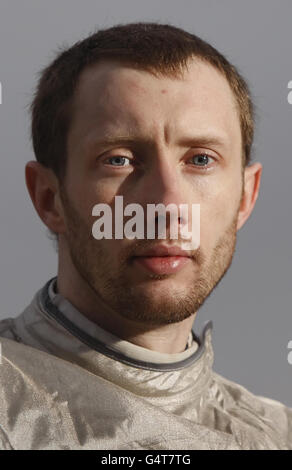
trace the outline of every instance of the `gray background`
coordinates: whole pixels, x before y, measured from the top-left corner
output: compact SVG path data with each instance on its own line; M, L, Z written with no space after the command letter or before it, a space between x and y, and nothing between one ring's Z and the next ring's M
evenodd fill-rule
M0 106L0 218L1 222L0 271L1 318L18 315L30 301L35 292L57 272L57 255L47 235L46 228L36 214L25 186L24 173L25 162L33 158L29 135L29 120L28 107L35 87L38 71L52 59L58 46L72 43L84 37L98 27L111 26L119 22L144 21L158 21L179 26L202 37L222 52L248 80L257 106L258 119L254 149L255 159L264 165L259 197L252 215L238 234L237 248L230 270L199 312L194 324L195 331L199 332L206 320L213 319L213 343L215 354L214 369L227 378L243 385L253 393L270 397L292 406L292 367L287 360L287 342L292 339L291 296L291 190L292 168L291 141L292 107L287 100L287 84L292 78L292 31L291 27L292 1L249 0L137 1L49 0L0 0L0 78L3 88L3 102Z

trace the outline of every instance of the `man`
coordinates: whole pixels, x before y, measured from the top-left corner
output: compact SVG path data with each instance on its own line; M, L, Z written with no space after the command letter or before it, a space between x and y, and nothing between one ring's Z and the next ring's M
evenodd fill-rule
M0 323L2 362L0 370L0 438L3 449L292 449L292 410L279 402L251 394L247 389L213 372L212 322L206 323L200 336L191 331L196 313L230 267L235 249L237 232L250 216L258 197L262 168L260 163L250 163L253 135L253 106L247 84L235 68L216 50L198 37L173 26L151 23L132 23L101 30L62 52L42 73L32 105L32 138L36 160L26 164L26 183L34 206L42 221L57 238L59 259L57 275L37 291L30 305L16 318L7 318ZM167 225L167 240L123 237L97 238L93 236L94 206L101 203L113 209L117 195L123 196L124 206L135 203L146 209L148 204L200 205L200 244L186 246L181 237L174 241L170 236L171 223Z

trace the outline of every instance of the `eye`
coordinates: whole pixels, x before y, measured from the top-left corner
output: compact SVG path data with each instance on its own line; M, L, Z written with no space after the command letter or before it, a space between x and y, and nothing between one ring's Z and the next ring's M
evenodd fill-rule
M200 167L203 169L207 169L211 166L208 164L209 159L215 160L215 158L214 158L210 155L208 153L202 152L203 153L198 153L192 156L191 159L194 163L194 161L197 157L199 159L198 161L199 165L195 165L196 167Z
M123 164L126 161L130 162L131 161L128 157L118 156L111 156L113 157L109 157L106 161L112 161L113 163L114 164L109 166L115 166L122 167L129 166L129 163L125 165Z

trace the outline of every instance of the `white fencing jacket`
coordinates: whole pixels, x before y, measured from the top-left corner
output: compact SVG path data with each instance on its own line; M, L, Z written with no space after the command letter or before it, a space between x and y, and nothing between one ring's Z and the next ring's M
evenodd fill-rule
M224 378L213 370L212 321L206 322L200 335L191 332L186 350L177 354L158 353L120 339L99 327L84 316L66 299L55 291L56 276L36 292L31 302L19 316L0 321L0 344L1 348L0 375L0 449L79 449L128 450L144 449L165 450L227 449L232 450L276 449L292 450L292 409L277 401L253 394L242 386Z

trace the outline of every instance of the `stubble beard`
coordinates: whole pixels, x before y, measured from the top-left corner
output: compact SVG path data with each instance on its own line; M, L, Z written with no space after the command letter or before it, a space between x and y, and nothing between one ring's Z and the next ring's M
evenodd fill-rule
M180 288L175 291L162 285L158 295L151 295L151 289L145 288L145 283L129 285L129 280L125 274L129 266L129 259L124 253L119 262L119 267L114 273L112 269L113 260L109 250L105 250L106 240L94 240L91 231L91 227L87 225L76 209L72 205L64 190L61 190L61 196L66 216L68 229L65 235L72 261L78 273L96 297L97 310L100 301L123 318L133 321L153 326L159 326L183 321L198 311L227 272L232 262L237 240L237 228L238 208L232 222L219 239L208 261L199 247L194 258L199 267L198 275L194 274L193 282L189 281L184 289ZM167 276L160 276L154 275L147 281L164 283ZM144 240L144 245L148 242Z

